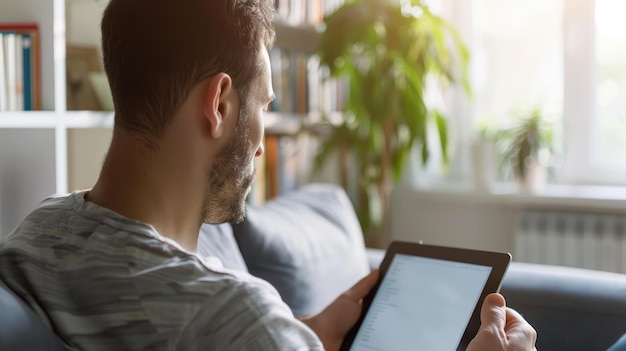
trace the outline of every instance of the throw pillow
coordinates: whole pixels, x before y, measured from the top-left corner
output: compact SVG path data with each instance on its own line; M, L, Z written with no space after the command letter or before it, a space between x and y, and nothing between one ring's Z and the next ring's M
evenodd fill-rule
M199 255L206 257L216 257L220 259L225 268L244 271L248 271L245 263L233 234L232 226L228 223L218 224L205 224L201 226L198 242L198 246L197 251Z
M369 272L369 265L366 255L362 232L352 204L342 188L334 185L313 184L271 200L260 206L248 206L246 218L242 223L233 226L234 234L250 273L268 281L274 285L296 316L306 316L318 313L340 294L350 287Z

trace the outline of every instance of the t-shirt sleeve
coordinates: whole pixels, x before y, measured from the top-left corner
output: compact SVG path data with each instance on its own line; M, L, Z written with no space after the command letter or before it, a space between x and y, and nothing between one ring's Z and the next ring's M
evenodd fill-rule
M321 342L312 330L294 317L291 311L273 288L248 282L240 282L229 289L235 289L227 300L223 300L219 307L220 311L216 311L211 299L207 300L188 324L177 343L176 350L324 350Z

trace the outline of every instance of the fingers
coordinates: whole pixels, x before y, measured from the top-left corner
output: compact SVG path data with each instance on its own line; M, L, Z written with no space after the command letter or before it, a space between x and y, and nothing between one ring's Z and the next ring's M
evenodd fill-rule
M524 319L518 312L513 309L509 308L508 307L506 311L507 327L511 327L518 324L522 323L526 323Z
M516 311L507 307L506 315L507 321L506 325L505 330L509 336L509 340L513 343L520 344L526 343L529 347L528 349L531 349L530 346L534 347L537 338L537 334L534 328Z
M348 298L355 301L359 301L364 298L375 285L377 283L379 276L379 269L375 269L369 274L363 278L349 289L343 295Z
M501 350L514 351L527 351L531 350L535 351L536 333L530 324L516 311L507 307L503 296L499 294L495 293L487 296L484 301L481 310L481 325L477 335L468 346L467 351Z

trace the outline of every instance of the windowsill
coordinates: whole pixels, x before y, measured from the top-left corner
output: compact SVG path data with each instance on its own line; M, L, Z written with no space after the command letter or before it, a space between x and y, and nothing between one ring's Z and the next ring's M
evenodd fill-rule
M519 207L564 208L578 210L612 211L616 212L626 210L626 187L610 186L548 184L539 194L524 194L517 191L516 183L498 183L489 191L480 192L475 190L471 183L455 182L446 181L429 187L421 187L411 189L423 200L479 203L492 203L496 205L503 205L513 207ZM403 187L402 192L407 190Z

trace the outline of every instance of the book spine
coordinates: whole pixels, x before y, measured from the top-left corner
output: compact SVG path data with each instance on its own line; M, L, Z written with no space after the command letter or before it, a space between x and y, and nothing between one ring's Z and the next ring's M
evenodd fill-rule
M0 32L0 111L4 111L8 110L8 99L6 85L7 87L7 82L5 66L5 62L4 41L4 34Z
M22 51L23 73L23 109L27 111L33 110L33 90L34 84L32 72L33 65L32 52L32 38L30 34L22 34Z
M321 109L320 93L321 87L321 83L320 64L319 60L316 56L312 56L308 58L307 67L307 92L308 90L307 98L308 102L307 111L315 113L315 120L311 120L311 122L318 122Z
M24 99L23 82L24 76L23 53L23 49L22 34L15 33L15 47L15 88L15 110L20 111L24 111Z
M41 82L39 29L36 23L0 23L0 30L2 47L0 51L1 55L0 70L0 85L4 85L0 90L0 110L41 110L41 94L40 90Z
M33 85L32 89L33 101L33 110L40 110L42 101L41 94L42 94L41 89L42 84L41 83L41 45L39 33L37 30L31 33L31 37L32 75L32 79Z
M307 59L306 55L300 53L296 55L295 59L296 61L295 70L296 80L295 85L296 83L295 92L296 90L295 112L299 114L306 114L308 111L308 92L309 88L307 82L308 73L307 66Z
M3 36L3 41L5 56L6 87L7 93L7 110L12 111L17 110L17 104L16 85L17 75L16 58L17 56L15 52L16 48L16 37L15 33L5 32Z
M284 19L288 19L289 18L290 10L290 1L292 0L277 0L276 5L277 11L279 16Z
M278 149L279 153L278 158L279 175L278 173L279 194L284 194L292 191L296 189L298 185L297 183L298 177L298 158L297 137L287 136L283 136L278 138L279 145Z
M266 135L265 140L266 159L267 189L267 198L270 199L275 197L279 195L279 189L280 183L279 178L280 174L279 163L278 156L279 158L279 152L278 137L271 135Z

